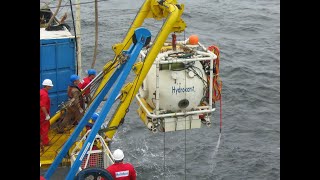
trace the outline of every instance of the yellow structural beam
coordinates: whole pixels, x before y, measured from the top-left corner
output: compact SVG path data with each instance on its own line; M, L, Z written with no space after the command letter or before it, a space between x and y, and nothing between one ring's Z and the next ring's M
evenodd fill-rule
M108 123L108 127L117 127L121 121L124 117L131 102L133 98L132 98L138 91L138 90L146 76L158 54L167 38L172 31L174 27L177 27L177 23L181 23L180 19L181 13L182 15L183 8L179 9L176 5L164 2L163 7L167 8L168 13L169 15L165 23L159 33L153 44L153 45L145 59L143 67L139 75L134 79L132 87L135 88L130 88L127 92L126 98L121 100L121 102L118 107L112 118ZM107 137L112 139L113 135L115 134L116 130L111 130L106 132ZM144 5L140 11L147 13L147 11L150 11L150 7ZM140 19L139 22L141 22L145 19ZM186 26L182 26L180 30L184 28ZM150 1L146 1L146 3L149 2Z

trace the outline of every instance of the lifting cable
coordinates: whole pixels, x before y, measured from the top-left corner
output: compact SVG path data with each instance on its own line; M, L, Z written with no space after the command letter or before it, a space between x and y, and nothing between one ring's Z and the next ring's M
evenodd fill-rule
M218 151L220 144L221 137L222 133L222 99L220 95L220 125L219 136L217 144L215 148L215 149L212 154L211 158L213 161L215 157L218 152ZM212 173L214 170L215 164L217 163L212 163L211 170Z
M94 3L94 1L88 1L86 2L78 3L67 5L66 4L61 6L62 7L70 6L71 5L75 5L88 4ZM107 0L98 0L98 2L105 2L109 0ZM51 8L56 8L54 7L48 7ZM133 13L132 12L132 14L133 14Z
M187 122L186 123L187 116L184 116L185 120L185 133L184 131L185 135L185 163L184 172L185 176L184 179L186 180L186 163L187 165L186 158L186 140L187 142L186 137L186 130L187 126L186 128ZM185 69L184 73L185 77L184 76L185 80L185 90L187 87L187 79L186 81L187 77L187 72ZM187 98L186 95L187 94L185 91L184 95L185 93L185 99ZM186 58L184 58L185 60L185 64L187 63L186 60ZM190 130L191 128L191 123L190 125Z
M218 152L218 151L220 144L221 137L222 131L222 90L222 82L219 77L219 68L220 56L220 52L218 47L214 45L211 46L207 49L211 51L218 57L214 60L214 67L213 72L214 70L213 84L212 82L213 90L213 97L212 99L215 103L218 99L220 103L220 123L219 128L220 126L219 132L219 136L217 144L214 151L213 152L211 157L212 159L213 160ZM215 166L213 166L217 163L212 163L212 168L211 166L212 173L213 171Z

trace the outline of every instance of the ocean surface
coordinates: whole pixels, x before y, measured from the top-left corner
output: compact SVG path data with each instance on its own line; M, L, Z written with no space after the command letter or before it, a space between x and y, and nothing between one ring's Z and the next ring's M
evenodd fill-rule
M194 129L189 131L181 131L166 133L150 133L136 114L137 104L133 101L122 125L117 132L111 145L111 151L121 147L125 154L125 161L134 165L139 180L154 180L159 179L174 180L280 180L280 0L243 0L239 1L231 0L178 0L178 4L185 4L185 9L182 17L187 25L185 33L177 34L177 39L182 40L193 34L198 35L201 43L207 47L211 45L217 45L220 49L220 77L223 81L222 94L222 105L218 103L211 128ZM98 53L94 68L99 72L108 60L113 59L112 45L122 41L135 16L144 0L103 0L98 2ZM94 1L90 0L81 1L82 49L82 69L81 76L85 77L85 70L89 69L93 60L95 30ZM144 26L150 30L154 39L164 20L146 19ZM68 16L67 23L73 28L69 0L63 0L58 17L66 12ZM64 179L69 169L64 167L57 169L56 174L50 179ZM216 154L215 152L219 137L219 125L220 115L222 115L222 134ZM57 6L57 1L51 1L51 7ZM128 81L134 80L130 76ZM222 114L218 113L222 107Z

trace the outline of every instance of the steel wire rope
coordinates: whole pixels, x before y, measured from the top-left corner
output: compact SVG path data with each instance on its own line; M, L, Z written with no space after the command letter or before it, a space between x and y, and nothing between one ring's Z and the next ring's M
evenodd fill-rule
M187 121L187 116L184 116L185 120L185 170L184 168L185 174L185 180L186 180L186 166L187 162L186 157L186 143L187 145L186 140L187 142L186 135ZM185 90L187 87L187 79L186 81L187 77L187 72L188 71L184 70L185 80ZM184 94L186 100L187 97L185 96L187 96L186 93L187 95L186 90ZM187 63L186 60L185 58L185 63ZM191 125L190 123L190 127L191 129ZM185 112L185 109L184 110Z
M115 55L113 59L112 61L111 59L112 63L107 67L109 68L107 68L102 71L103 73L100 75L98 75L98 78L95 78L92 83L96 85L98 84L99 81L100 83L105 74L109 73L109 72L116 67L114 66L115 64L120 62L117 61L117 57L121 56L119 55ZM123 51L124 47L121 49L121 53ZM126 44L127 45L129 41L127 41ZM94 100L93 98L92 101Z
M114 18L114 16L110 15L111 16L105 15L107 16L103 16L107 19L110 18ZM137 14L135 13L126 13L126 15L131 14ZM122 28L120 29L119 27L119 30L128 29L126 28ZM145 23L145 24L149 25L153 25L150 23ZM51 12L49 11L44 11L43 9L43 12ZM81 20L74 20L77 21L83 21ZM61 11L60 9L59 11ZM156 27L155 25L154 27ZM76 5L77 5L77 4L76 3ZM68 4L68 6L69 6L69 5ZM83 18L82 17L82 19L83 19Z
M166 164L165 164L165 132L164 132L164 165L163 165L164 166L163 169L164 169L164 180L165 180L165 166ZM163 20L163 24L160 30L163 28L165 22L165 20ZM154 21L155 22L155 21ZM164 122L165 123L165 122ZM165 128L164 129L165 129ZM164 130L165 131L165 130Z
M103 33L108 32L114 32L126 29L124 28L120 29L108 30L102 31L98 31ZM82 36L83 35L92 34L92 32L87 32L85 33L77 34ZM76 19L75 21L77 21Z
M79 5L84 4L88 4L96 2L94 1L86 1L88 2L79 3ZM99 0L97 1L100 2L104 2L105 1L105 2L109 0ZM70 4L73 5L78 5L78 3L74 4ZM53 6L54 7L50 7L49 5L49 8L57 8ZM64 6L68 6L70 5L66 5ZM60 7L65 7L63 6L62 6Z
M220 146L222 131L222 96L221 94L220 101L220 122L219 135L218 139L217 144L211 156L211 158L213 161L218 152ZM212 174L213 173L215 166L216 163L212 163L211 170Z
M122 50L122 52L124 48L132 38L132 37L127 41L125 46L123 46ZM140 73L142 69L143 69L145 61L143 61L140 71ZM130 101L131 103L134 95L132 92L132 94L130 98ZM138 83L141 73L138 74L138 79L137 81ZM133 92L134 92L135 89L137 85L137 82L134 87ZM120 103L117 109L118 109L121 103ZM147 51L146 58L148 54L148 53ZM127 114L128 110L128 108L126 111Z
M101 82L105 74L109 72L110 68L109 66L106 70L104 70L97 75L86 87L82 89L81 94L81 95L85 92L90 88L90 92L91 96L93 96ZM88 104L88 106L84 109L88 109L89 105L92 103L95 98L96 97L93 97ZM112 66L114 64L113 62Z
M186 179L186 135L185 135L185 179ZM185 40L185 31L184 31L184 40ZM196 75L199 76L197 73L195 73ZM190 124L190 128L191 128L191 124ZM185 77L186 77L186 74L185 74ZM185 93L185 96L186 96L186 93ZM201 72L201 71L200 72ZM185 78L186 79L186 78ZM186 85L185 85L186 86ZM186 133L185 134L186 134Z
M163 166L164 172L164 176L163 176L165 180L165 131L164 133L164 137L163 135L164 139L164 151L163 149L164 153L164 166L163 164L164 168ZM163 23L159 31L160 32L162 32L163 27L164 29L164 25L166 21L166 20L163 19ZM155 41L156 41L160 33L158 33L155 39ZM174 5L172 6L175 8L174 11L178 10L176 9L178 8ZM172 13L171 11L170 15ZM169 14L168 17L170 16ZM168 19L167 17L166 19Z
M218 87L216 91L217 91L218 95L214 94L214 101L219 100L220 104L220 121L219 132L219 136L217 144L214 151L213 152L211 157L212 159L213 160L216 155L218 152L218 151L220 144L222 132L222 82L219 77L220 52L219 48L217 46L213 46L214 54L218 55L217 56L217 58L215 62L215 67L213 68L217 71L216 72L213 78L214 79L209 79L212 81L213 87L212 87L213 89L215 84L217 84ZM216 163L212 163L211 169L213 173L214 168ZM219 87L219 83L216 81L220 81L220 89Z
M88 88L89 90L90 88L90 96L93 97L94 93L92 92L95 92L97 90L98 86L101 82L102 80L102 75L100 78L93 82L92 80L83 90L82 88L82 92L86 92ZM89 101L88 101L86 106L85 109L86 110L88 109L90 105L93 101L96 98L90 98Z
M62 7L71 6L72 8L72 5L77 5L93 3L98 2L103 2L108 0L100 0L90 1L82 3L74 4L71 3L71 0L70 1L69 5L67 5L67 2L65 5L61 5L58 7ZM58 8L55 6L47 6L50 8ZM120 29L116 29L112 31L114 31L123 30L124 28ZM79 35L87 34L91 34L89 33L82 33L80 34ZM137 13L125 13L128 14L136 14L137 17ZM146 11L140 11L143 12L148 12ZM75 21L80 21L78 20L72 20ZM106 31L101 31L104 32L108 32ZM110 17L112 17L111 15Z

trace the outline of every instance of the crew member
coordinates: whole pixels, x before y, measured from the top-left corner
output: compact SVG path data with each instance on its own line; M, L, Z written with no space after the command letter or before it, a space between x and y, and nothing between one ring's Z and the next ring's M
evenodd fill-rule
M115 163L111 165L107 168L107 171L111 174L114 179L115 180L136 180L136 172L132 164L128 163L123 163L124 155L122 150L118 149L116 149L113 154L114 159Z
M88 131L89 130L93 127L93 125L99 116L99 114L98 113L94 113L91 118L91 121L90 119L86 126L86 130Z
M48 92L51 88L52 90L53 85L52 81L49 79L45 79L42 84L44 88L40 89L40 145L47 146L49 145L48 130L49 132L50 124L50 98L48 94Z
M62 120L62 121L58 126L58 133L63 133L66 126L72 124L78 124L78 123L82 117L84 112L84 107L83 98L81 94L81 90L78 86L80 82L79 78L80 77L74 74L70 76L70 84L68 87L68 93L69 101L71 101L71 102L70 106L67 107L65 116L64 117Z
M87 70L88 76L83 79L83 83L81 83L79 84L79 88L84 89L96 76L96 70L92 69ZM86 104L89 104L90 103L92 98L90 92L90 87L88 87L83 94L84 95Z

